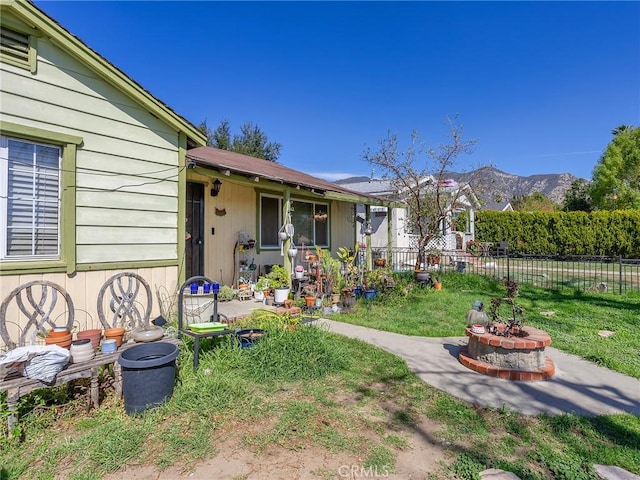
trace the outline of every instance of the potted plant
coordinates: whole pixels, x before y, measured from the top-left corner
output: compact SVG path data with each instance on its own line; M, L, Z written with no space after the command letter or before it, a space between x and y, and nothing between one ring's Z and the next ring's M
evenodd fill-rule
M314 307L317 295L317 283L309 283L303 287L303 293L305 301L305 305L307 308Z
M341 269L341 262L327 254L320 255L321 260L322 270L326 279L327 286L326 291L327 295L332 295L332 303L336 304L339 302L340 286L342 282L343 275Z
M223 285L220 289L219 293L218 294L218 300L221 301L228 301L232 300L235 296L235 292L234 291L231 287L227 285Z
M279 265L273 265L270 273L266 275L269 282L270 287L274 289L274 304L283 304L288 297L291 286L291 281L289 273L285 268Z
M390 268L385 267L376 269L365 273L365 284L366 290L371 290L382 291L395 286L395 281L391 272Z
M482 245L478 242L474 240L471 240L466 243L466 252L475 257L481 256L482 252Z
M440 257L441 253L439 250L435 249L431 249L427 252L426 261L427 261L427 265L432 266L436 266L440 264Z
M267 278L263 276L260 276L254 286L254 298L258 301L263 301L265 297L265 291L268 291L269 287L269 282Z
M343 265L342 274L344 281L344 285L343 289L347 288L351 290L356 297L357 295L357 291L362 282L361 280L362 272L357 263L358 254L360 246L359 243L356 243L353 250L346 247L340 247L337 252L337 255Z

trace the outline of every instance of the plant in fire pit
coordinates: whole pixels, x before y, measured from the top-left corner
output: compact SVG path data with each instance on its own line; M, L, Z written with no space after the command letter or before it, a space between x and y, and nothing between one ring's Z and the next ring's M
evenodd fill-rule
M518 334L526 319L526 313L524 307L516 303L516 299L519 294L519 286L515 281L506 279L502 282L506 289L506 296L502 298L495 298L491 299L491 306L489 312L489 316L493 322L493 325L489 325L489 332L497 335L510 336ZM505 326L499 327L495 324L501 324Z
M480 256L482 252L482 246L479 242L472 240L471 240L466 243L466 252L475 257L476 257Z

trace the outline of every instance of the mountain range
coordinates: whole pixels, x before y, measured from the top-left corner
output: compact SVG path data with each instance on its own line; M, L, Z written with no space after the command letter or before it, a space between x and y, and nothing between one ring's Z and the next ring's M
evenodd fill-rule
M447 172L445 176L455 180L460 183L470 183L476 194L488 210L500 210L509 202L518 196L527 196L539 191L555 203L562 203L572 183L577 177L569 173L555 174L537 174L525 177L507 173L493 167L483 167L476 170L463 173ZM348 184L353 183L368 181L369 177L358 176L344 179L335 182L348 188Z

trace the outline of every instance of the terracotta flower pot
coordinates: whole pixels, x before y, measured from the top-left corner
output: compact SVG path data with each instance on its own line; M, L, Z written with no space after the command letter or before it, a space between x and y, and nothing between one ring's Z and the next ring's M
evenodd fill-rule
M78 332L77 337L78 340L89 339L94 349L98 349L102 335L102 329L90 329Z
M47 337L52 338L61 338L71 334L72 333L68 330L62 330L58 331L50 330L47 335Z
M125 328L119 327L115 327L113 328L105 329L104 334L105 339L112 339L116 340L116 347L120 347L122 343L125 331Z
M71 345L72 341L72 333L68 333L64 336L58 335L54 336L48 335L45 339L45 345L57 345L63 348L69 349Z

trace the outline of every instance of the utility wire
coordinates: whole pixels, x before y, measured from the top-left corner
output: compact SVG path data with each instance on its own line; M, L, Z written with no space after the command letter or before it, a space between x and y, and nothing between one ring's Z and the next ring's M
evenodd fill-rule
M178 173L160 179L156 179L136 184L126 184L115 188L109 189L94 187L88 187L76 185L69 185L64 188L65 191L72 188L75 188L81 191L90 191L111 192L115 192L125 188L136 187L161 183L173 179L177 179L180 172L187 167L180 167ZM0 198L8 199L10 197L6 196L0 195ZM24 198L33 198L31 197L12 197L17 199Z

